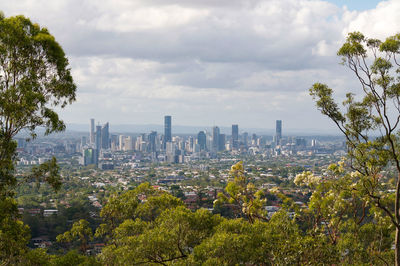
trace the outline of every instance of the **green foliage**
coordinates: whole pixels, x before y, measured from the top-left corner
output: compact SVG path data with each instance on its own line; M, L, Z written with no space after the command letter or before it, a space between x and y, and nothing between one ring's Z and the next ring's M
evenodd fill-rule
M359 263L367 263L374 260L378 264L392 260L391 253L391 243L393 243L393 228L389 217L385 215L380 209L375 206L369 206L369 197L363 191L367 177L363 176L356 172L347 172L342 161L337 164L331 165L328 169L328 174L320 183L307 183L307 178L303 179L299 177L312 176L308 173L297 176L295 181L304 181L296 184L299 185L306 184L314 189L308 203L308 208L301 211L301 217L303 224L307 224L307 233L311 236L318 237L327 236L324 241L340 254L342 254L340 259L342 263L350 264Z
M17 145L13 138L20 130L28 130L33 139L36 135L35 130L39 126L45 128L45 134L63 130L65 126L53 109L57 107L63 107L75 100L75 92L76 88L68 67L68 61L61 47L47 29L33 23L27 18L20 16L6 18L2 13L0 19L0 203L3 207L0 216L0 254L2 262L6 264L15 264L26 251L25 247L29 237L27 226L18 220L18 214L15 201L13 201L14 191L18 184L16 179L14 166L17 159L16 149ZM26 179L46 180L57 189L60 187L60 178L55 159L33 169L32 174L27 176Z
M74 223L71 229L63 234L58 236L57 237L57 241L60 242L65 242L69 243L74 241L75 240L79 240L80 244L80 252L85 253L88 247L88 242L93 239L93 234L92 230L89 226L89 224L86 220L82 219L79 221Z
M115 229L113 244L104 248L100 257L105 264L123 265L132 264L148 264L155 263L164 264L169 262L174 263L178 261L186 259L192 250L205 239L211 235L214 229L223 219L217 215L213 215L208 211L201 209L194 213L182 206L166 209L153 221L144 221L140 219L132 220L130 219L126 220Z
M153 221L163 210L183 205L182 201L165 192L153 188L147 183L143 183L134 189L126 192L120 195L115 194L109 198L108 202L101 211L100 216L104 218L105 223L100 226L96 231L96 236L110 235L114 229L126 219L134 219L139 218L146 221Z
M26 246L30 238L29 230L28 226L24 225L18 218L18 212L16 203L14 199L9 197L1 199L0 200L0 261L1 261L7 264L15 264L19 262L20 258L26 251Z
M354 32L349 34L345 42L337 54L342 57L342 62L354 73L362 88L362 96L358 99L354 94L348 93L346 99L343 103L344 111L341 111L332 96L332 90L325 84L315 83L310 90L310 94L316 102L318 109L335 123L347 139L348 154L346 164L354 172L351 176L345 175L346 184L340 184L341 187L345 187L349 198L342 197L339 191L332 192L337 199L332 198L332 202L326 205L338 204L343 211L350 205L344 201L357 199L363 202L363 210L368 207L376 211L378 207L386 219L390 221L396 230L395 245L395 264L400 266L400 146L399 137L400 105L400 80L399 73L400 65L397 59L400 52L400 34L387 38L384 42L374 39L369 39L359 32ZM396 171L395 192L389 193L383 186L385 172L388 168ZM336 220L337 224L333 227L341 226L338 221L345 223L339 214ZM352 220L354 224L361 225L358 221ZM374 248L369 254L376 252L376 248ZM356 230L361 230L359 226ZM322 209L326 208L321 205Z
M90 257L79 254L78 252L73 250L64 255L55 256L51 256L51 259L49 265L54 266L69 266L73 265L86 266L97 266L101 265L94 257Z
M262 191L257 191L255 185L247 180L244 170L242 161L237 163L231 167L230 175L234 179L228 183L225 189L226 194L222 193L218 193L218 199L213 205L228 204L233 207L244 215L251 223L258 219L267 220L263 207L267 199L263 198L264 194Z

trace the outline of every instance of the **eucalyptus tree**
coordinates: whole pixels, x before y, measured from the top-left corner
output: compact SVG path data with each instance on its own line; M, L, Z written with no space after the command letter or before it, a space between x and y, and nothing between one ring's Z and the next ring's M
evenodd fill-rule
M263 209L265 205L266 201L264 194L262 190L258 190L253 183L249 182L247 177L243 166L243 162L240 161L232 166L229 173L231 178L227 185L225 189L225 193L219 193L217 199L214 203L215 207L216 206L223 204L231 207L239 214L247 218L251 224L258 219L266 221L268 220L266 213Z
M333 90L323 83L315 83L310 90L319 110L333 121L346 138L347 142L347 163L354 176L353 183L349 185L352 190L367 198L366 202L371 206L377 207L388 217L395 228L395 264L400 266L400 141L399 137L400 109L400 64L399 60L400 46L400 34L388 38L384 41L368 38L359 32L348 33L347 40L339 50L338 54L342 59L342 63L352 71L361 88L361 94L348 93L341 109L333 98ZM394 193L385 188L385 183L388 178L386 170L394 167L395 175Z
M46 28L41 27L23 16L6 17L0 12L0 204L2 212L0 216L0 260L6 263L14 263L27 240L27 228L18 219L18 212L14 198L14 192L19 182L15 175L15 164L17 160L17 144L14 139L17 134L22 131L29 133L29 139L35 138L37 126L45 129L45 134L65 130L65 125L56 112L55 108L63 108L74 101L76 88L74 83L66 56L62 48ZM33 168L31 173L25 177L29 180L33 179L47 181L56 189L61 186L59 171L55 158L39 166Z

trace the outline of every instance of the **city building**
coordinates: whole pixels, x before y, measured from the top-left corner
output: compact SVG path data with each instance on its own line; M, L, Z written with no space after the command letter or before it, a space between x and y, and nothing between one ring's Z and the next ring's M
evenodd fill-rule
M215 126L214 125L212 132L212 152L217 152L219 149L219 139L220 131L219 127Z
M92 119L90 119L90 144L92 144L92 146L95 142L95 121L92 117Z
M171 116L165 116L164 119L164 148L166 148L166 143L172 141L172 133L171 120L172 120Z
M147 147L149 152L156 152L156 145L157 133L156 131L152 131L148 136L148 147Z
M282 120L276 120L276 126L275 143L276 145L280 145L282 137Z
M235 150L239 148L239 131L238 126L239 125L235 124L233 125L232 126L232 149L236 149Z
M206 150L206 147L207 139L206 135L204 131L200 131L197 136L197 142L199 146L201 151Z
M102 126L101 131L101 148L104 149L108 149L110 148L109 133L109 124L108 122Z
M100 152L101 148L101 130L102 128L99 124L97 127L96 125L95 140L95 164L97 165Z
M218 141L218 151L224 151L225 149L225 143L226 138L225 134L219 134Z

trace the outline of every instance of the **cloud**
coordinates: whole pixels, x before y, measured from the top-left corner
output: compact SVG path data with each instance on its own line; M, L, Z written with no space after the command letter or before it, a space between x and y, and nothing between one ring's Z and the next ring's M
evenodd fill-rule
M67 122L84 123L91 117L116 123L162 123L163 114L172 114L176 123L191 125L198 124L206 125L214 123L222 125L233 123L251 127L273 127L273 121L279 118L292 128L313 127L317 120L319 125L330 125L328 120L319 114L306 91L316 81L328 83L341 98L347 90L358 86L350 72L338 64L337 51L349 31L359 30L372 37L384 38L397 32L396 26L400 24L398 15L400 3L394 0L381 2L375 9L361 12L338 7L329 2L317 0L162 0L106 0L102 1L88 0L21 0L4 2L2 8L6 15L24 14L40 24L45 25L61 44L69 56L74 77L78 85L78 100L62 114Z
M398 33L400 33L399 24L400 26L400 18L398 15L400 12L400 1L390 0L392 1L383 1L377 5L375 9L357 13L354 17L345 28L343 32L345 34L349 33L347 32L358 31L362 32L367 36L371 38L379 38L383 40L388 37Z

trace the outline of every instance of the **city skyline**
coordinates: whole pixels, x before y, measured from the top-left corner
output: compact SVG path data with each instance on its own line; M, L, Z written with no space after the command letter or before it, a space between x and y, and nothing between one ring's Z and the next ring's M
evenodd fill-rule
M80 164L86 166L93 164L97 167L104 170L110 170L114 169L114 164L113 157L115 152L140 152L139 158L145 153L149 161L156 162L182 163L208 158L216 158L220 157L222 153L229 152L233 155L241 153L255 154L261 151L271 155L278 156L282 154L290 155L295 154L305 154L317 152L319 146L314 136L306 140L306 137L283 134L283 124L282 120L275 120L275 134L272 138L265 135L259 135L253 132L240 132L238 124L231 124L231 134L222 133L218 126L213 126L210 131L205 130L201 130L196 134L182 135L172 134L173 130L172 123L172 116L164 115L164 131L159 133L153 130L140 133L136 135L126 135L115 132L110 134L110 123L106 122L103 126L98 122L95 133L93 130L95 119L91 118L89 122L89 137L85 134L80 136L80 142L76 145L69 143L63 149L72 151L77 148L80 150L82 155L79 160ZM343 147L343 143L338 145L339 149ZM20 146L24 145L20 138ZM95 141L91 141L94 134Z

